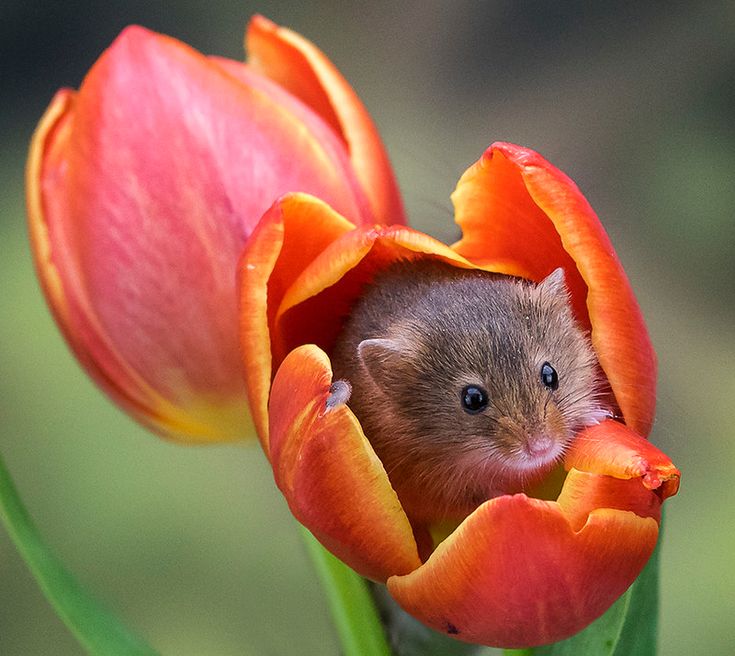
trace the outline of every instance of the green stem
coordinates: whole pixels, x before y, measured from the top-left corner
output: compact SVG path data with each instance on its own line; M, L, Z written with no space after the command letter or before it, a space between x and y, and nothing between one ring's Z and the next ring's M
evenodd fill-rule
M85 591L64 567L43 541L22 502L4 463L0 456L0 517L14 543L46 597L58 615L91 656L157 656L157 652L132 633Z
M533 656L533 649L504 649L503 652L503 656Z
M392 653L386 639L382 624L366 581L325 549L306 528L301 527L303 536L307 549L324 589L332 617L342 648L343 656L391 656Z

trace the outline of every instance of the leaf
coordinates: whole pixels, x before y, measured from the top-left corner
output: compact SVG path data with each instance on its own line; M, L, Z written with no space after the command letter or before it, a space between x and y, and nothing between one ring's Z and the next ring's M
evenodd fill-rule
M91 656L159 656L157 652L141 639L133 634L113 615L86 592L55 556L43 541L23 504L1 457L0 458L0 517L16 547L25 561L46 597L58 615Z
M638 578L605 614L585 629L571 638L548 646L535 648L530 652L535 656L639 656L655 656L656 652L658 615L658 584L659 552L661 541L660 534L658 544L650 560Z

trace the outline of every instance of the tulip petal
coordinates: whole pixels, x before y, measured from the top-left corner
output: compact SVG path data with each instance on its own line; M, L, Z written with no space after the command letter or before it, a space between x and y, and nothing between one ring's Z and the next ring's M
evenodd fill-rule
M31 242L39 279L52 311L63 330L68 324L68 310L63 286L58 269L53 260L49 231L43 217L46 213L44 195L44 190L55 185L62 174L64 148L68 140L70 124L76 94L68 89L62 89L56 94L35 131L30 148L26 172L28 217ZM51 195L48 201L53 201L56 195ZM71 344L72 335L66 335Z
M573 182L535 152L509 144L497 143L487 150L481 159L464 174L452 196L463 237L455 246L458 253L477 263L494 263L498 271L539 281L558 266L564 267L576 314L582 323L591 328L591 338L599 359L627 425L645 437L650 430L655 408L656 360L641 313L627 278L605 231L594 212Z
M515 495L500 497L487 502L465 520L458 530L440 545L426 563L408 575L391 577L388 581L388 590L406 611L437 630L468 642L511 648L526 647L555 642L576 633L604 612L631 584L653 552L658 533L658 525L654 519L615 509L598 509L591 512L581 530L575 531L559 504Z
M355 172L344 142L324 120L303 102L271 80L256 72L251 67L229 59L214 56L209 58L226 72L239 80L244 87L252 91L258 91L273 101L284 114L292 114L295 124L307 127L314 141L324 151L323 158L336 164L336 168L344 174L342 181L355 200L357 211L351 218L358 223L371 223L375 220L369 199ZM296 189L291 190L282 184L284 191L298 191Z
M241 403L228 406L220 401L208 405L205 401L185 411L171 403L130 368L109 340L87 296L70 248L69 228L74 222L67 203L68 144L71 137L77 95L70 90L61 90L54 98L34 134L30 149L27 170L27 202L30 236L38 276L52 312L71 349L93 379L122 407L148 427L166 437L176 436L187 441L227 440L234 431L247 429L247 416Z
M249 403L257 432L268 455L268 431L267 402L273 374L272 351L273 328L275 313L283 297L296 278L326 246L346 232L353 230L355 226L335 212L321 200L303 194L289 194L278 201L266 212L254 231L241 256L239 268L241 334L241 345L246 375ZM276 369L280 363L280 358L275 364Z
M254 16L247 27L246 48L249 64L256 70L278 83L318 113L346 143L355 170L369 199L376 222L388 224L405 223L403 207L387 154L373 122L359 98L339 72L318 48L295 32L278 26L262 16Z
M275 329L279 337L274 351L281 358L299 344L313 342L329 353L340 331L342 323L364 287L378 271L397 261L425 257L437 258L464 268L475 268L471 263L456 254L451 248L424 234L403 226L375 226L358 228L345 234L325 248L294 281L280 303L275 320Z
M662 497L647 488L639 478L623 479L571 469L567 476L557 502L575 531L581 531L589 516L595 509L604 508L635 512L638 517L650 517L660 524Z
M667 456L648 441L618 422L611 420L607 420L595 426L589 427L577 435L565 457L565 467L623 479L639 478L646 489L660 491L662 499L675 495L679 488L680 473Z
M274 380L269 407L271 459L276 481L287 500L292 513L333 553L362 575L383 582L392 574L409 572L421 565L411 527L381 463L364 435L356 418L345 404L345 394L332 394L332 373L328 357L314 345L305 345L291 352L283 362Z

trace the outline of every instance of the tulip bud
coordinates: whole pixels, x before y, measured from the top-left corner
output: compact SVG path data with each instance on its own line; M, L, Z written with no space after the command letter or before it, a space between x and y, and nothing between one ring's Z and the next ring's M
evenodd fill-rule
M228 441L251 435L238 341L236 266L241 250L266 209L283 193L300 190L321 197L357 224L404 221L401 204L385 151L362 104L333 66L310 42L257 16L249 25L247 42L252 65L204 56L176 40L136 27L127 28L93 66L78 91L59 90L33 136L27 170L27 199L32 243L39 277L53 314L73 351L94 380L131 415L166 437L187 442Z
M430 627L462 641L510 648L542 645L565 639L594 621L630 586L651 556L658 537L662 501L678 491L679 472L668 458L645 439L654 415L656 359L629 281L599 220L572 181L533 151L503 143L492 146L462 177L453 198L463 238L451 248L405 226L356 226L319 200L304 194L287 195L266 213L245 248L240 269L242 346L253 418L276 481L294 514L326 548L364 576L387 584L388 592L403 609ZM572 309L580 325L589 329L591 342L610 391L610 405L622 422L608 419L577 434L565 456L560 486L538 498L528 494L504 494L481 503L448 536L423 518L410 517L350 406L346 391L334 382L330 356L343 322L367 283L394 263L428 258L465 269L482 269L539 282L561 266Z

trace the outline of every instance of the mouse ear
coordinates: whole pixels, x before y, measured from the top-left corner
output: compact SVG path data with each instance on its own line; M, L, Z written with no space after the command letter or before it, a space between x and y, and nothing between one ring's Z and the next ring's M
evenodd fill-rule
M384 388L388 382L398 369L401 361L406 355L405 345L400 340L385 338L375 338L361 341L357 348L358 357L364 368L375 384Z
M566 278L564 270L562 267L558 267L539 283L537 287L540 290L554 296L563 296L565 299L569 297L569 291L566 282Z

